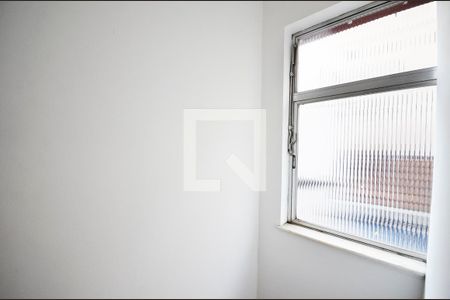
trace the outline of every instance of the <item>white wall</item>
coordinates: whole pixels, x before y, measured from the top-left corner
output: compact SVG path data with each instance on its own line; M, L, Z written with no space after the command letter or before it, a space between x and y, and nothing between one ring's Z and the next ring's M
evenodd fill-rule
M258 194L250 191L223 162L231 151L251 165L251 123L199 125L199 178L222 178L222 193L183 192L182 171L183 108L255 108L260 106L260 80L262 3L72 3L2 3L0 8L0 297L255 297L257 280Z
M450 28L450 2L437 2L438 18L438 78L436 116L436 128L434 172L433 179L433 197L431 210L430 227L430 237L428 253L427 274L425 292L426 298L450 298L450 219L448 215L450 211L450 187L449 183L450 169L450 159L449 155L450 151L450 100L450 87L447 83L450 79L450 36L449 32Z
M283 62L283 39L285 26L333 4L337 2L264 2L263 11L263 54L262 107L267 109L268 134L267 139L267 191L260 196L260 216L258 282L258 296L264 298L307 298L311 297L328 298L398 298L422 298L424 281L423 277L343 251L282 231L276 227L280 219L281 188L280 184L281 172L281 149L280 138L282 130Z

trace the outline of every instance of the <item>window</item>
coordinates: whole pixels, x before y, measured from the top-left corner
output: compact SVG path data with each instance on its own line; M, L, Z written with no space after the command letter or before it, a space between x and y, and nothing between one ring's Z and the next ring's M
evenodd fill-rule
M292 157L290 171L289 222L304 226L413 257L425 259L427 247L433 164L433 128L436 93L436 9L434 1L395 1L391 2L375 2L347 14L294 34L292 38L290 96L291 100L288 151Z

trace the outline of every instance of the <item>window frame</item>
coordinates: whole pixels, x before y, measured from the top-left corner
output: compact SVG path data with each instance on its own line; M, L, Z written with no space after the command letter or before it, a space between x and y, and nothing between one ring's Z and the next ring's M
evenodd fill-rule
M288 166L287 213L286 218L288 223L304 227L387 251L426 262L426 255L355 236L303 221L297 218L297 173L298 167L296 165L298 121L297 114L300 105L317 102L392 91L429 86L437 86L437 67L426 68L398 73L356 81L304 91L297 92L296 85L297 66L296 59L298 40L303 37L313 34L317 31L348 21L363 14L369 14L381 9L385 9L404 1L375 1L343 14L302 30L298 31L291 35L289 59L289 95L287 149L288 155ZM430 1L417 1L423 4Z

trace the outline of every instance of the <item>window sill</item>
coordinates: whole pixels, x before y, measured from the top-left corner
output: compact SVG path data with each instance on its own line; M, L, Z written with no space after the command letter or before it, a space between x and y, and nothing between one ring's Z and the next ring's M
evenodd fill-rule
M283 225L278 226L281 230L322 243L365 257L399 268L413 273L420 276L425 276L426 263L418 260L393 253L344 239L337 237L318 231L297 225L287 223Z

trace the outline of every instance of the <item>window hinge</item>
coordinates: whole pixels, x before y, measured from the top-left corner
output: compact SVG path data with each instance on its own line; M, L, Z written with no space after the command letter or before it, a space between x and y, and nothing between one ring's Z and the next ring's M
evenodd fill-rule
M290 70L289 75L292 79L295 75L295 71L296 55L296 50L297 46L296 41L293 41L292 45L291 46L291 55Z
M296 141L296 134L295 134L293 126L289 126L289 130L288 147L288 152L292 159L292 168L295 169L296 167L296 161L295 146L294 148Z

